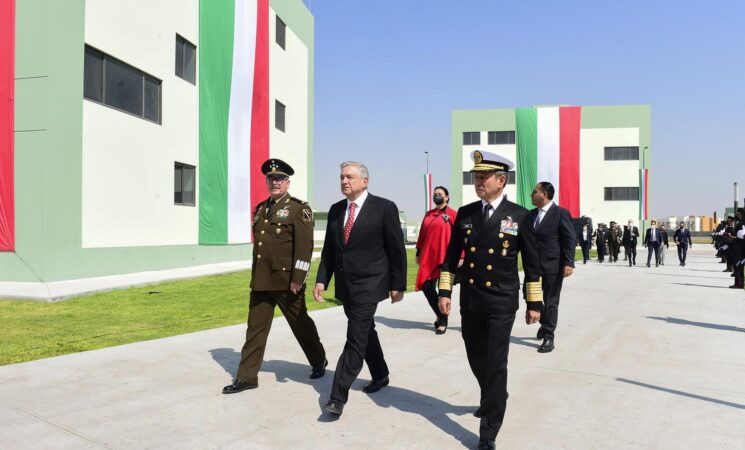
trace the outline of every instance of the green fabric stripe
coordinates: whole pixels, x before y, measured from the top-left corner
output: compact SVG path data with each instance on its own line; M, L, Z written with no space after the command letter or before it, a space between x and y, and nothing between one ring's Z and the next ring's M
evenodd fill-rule
M526 208L532 208L531 195L532 190L537 182L537 110L534 108L520 108L516 110L516 127L517 159L516 163L517 203Z
M226 244L228 239L227 210L227 142L228 120L231 87L235 0L200 0L199 77L199 132L200 136L199 181L199 244Z

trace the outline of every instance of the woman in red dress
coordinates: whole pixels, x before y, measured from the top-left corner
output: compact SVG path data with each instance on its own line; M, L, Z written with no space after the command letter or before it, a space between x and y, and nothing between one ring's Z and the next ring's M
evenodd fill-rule
M437 319L434 323L436 335L445 333L448 323L448 316L441 313L438 306L437 284L440 274L439 268L443 261L456 217L456 211L448 206L449 198L449 192L445 187L437 186L433 192L433 200L436 207L426 213L421 225L416 246L416 262L419 266L416 282L416 291L423 291Z

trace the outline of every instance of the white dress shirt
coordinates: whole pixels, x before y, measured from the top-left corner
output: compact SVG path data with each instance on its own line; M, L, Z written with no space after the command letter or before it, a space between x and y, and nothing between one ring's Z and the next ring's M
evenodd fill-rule
M482 206L482 215L483 213L484 208L487 204L491 204L492 208L488 213L489 217L488 216L487 220L490 219L493 214L501 203L504 198L504 194L501 194L501 195L491 202L486 202L486 201L482 199L481 204L482 202L481 208Z
M536 219L536 223L533 225L537 226L542 221L549 209L553 204L553 201L550 201L549 203L542 207L538 210L538 214Z
M351 203L355 203L356 207L354 216L352 224L354 223L359 215L359 214L368 195L368 191L364 190L362 194L353 202L347 199L347 205L343 224L346 225L349 216L350 208Z

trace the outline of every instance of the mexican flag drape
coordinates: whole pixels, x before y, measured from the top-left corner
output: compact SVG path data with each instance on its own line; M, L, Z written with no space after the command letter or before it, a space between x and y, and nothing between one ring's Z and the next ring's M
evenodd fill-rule
M517 202L527 208L533 208L530 195L538 181L550 181L556 189L554 201L569 211L573 217L580 217L580 135L581 107L537 107L516 109L517 178Z
M15 59L15 0L1 0L0 5L0 251L15 251L14 178L14 99Z
M260 166L269 156L269 28L269 0L200 0L199 92L200 152L199 182L200 201L199 244L229 244L251 242L252 208L268 196Z

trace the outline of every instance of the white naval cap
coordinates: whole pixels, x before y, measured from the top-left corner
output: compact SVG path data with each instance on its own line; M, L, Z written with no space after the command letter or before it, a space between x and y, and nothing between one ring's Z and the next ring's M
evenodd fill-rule
M471 154L471 158L474 163L474 167L469 171L473 172L494 171L509 171L514 167L514 163L510 160L500 155L490 152L479 150L474 150Z

